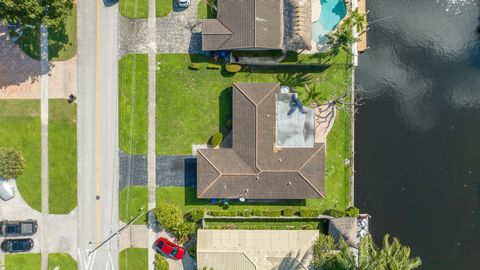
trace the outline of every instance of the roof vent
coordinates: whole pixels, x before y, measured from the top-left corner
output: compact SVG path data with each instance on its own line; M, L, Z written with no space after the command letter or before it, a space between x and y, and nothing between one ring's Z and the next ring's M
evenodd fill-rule
M287 181L287 186L293 185L291 184L293 183L289 181L288 183Z
M270 116L270 114L266 114L266 117L269 118Z
M282 162L282 159L280 158L277 160L280 162Z
M257 174L256 179L257 180L261 179L260 178Z

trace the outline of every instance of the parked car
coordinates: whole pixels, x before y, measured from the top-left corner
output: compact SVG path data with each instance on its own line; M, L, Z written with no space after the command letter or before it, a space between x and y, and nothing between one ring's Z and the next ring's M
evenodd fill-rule
M178 6L182 8L186 8L190 6L190 0L178 0Z
M33 240L29 238L25 238L23 239L8 239L4 240L1 244L1 250L6 253L10 253L25 252L32 250L32 249L34 245Z
M0 198L5 201L9 200L15 197L15 191L14 180L7 180L0 178Z
M181 259L184 257L185 253L185 249L182 247L172 242L165 238L161 237L161 238L157 239L153 247L156 252L162 253L169 256L170 257L176 259Z
M25 221L1 221L0 224L0 235L7 237L28 236L32 235L36 233L38 228L37 221L33 220L27 220Z

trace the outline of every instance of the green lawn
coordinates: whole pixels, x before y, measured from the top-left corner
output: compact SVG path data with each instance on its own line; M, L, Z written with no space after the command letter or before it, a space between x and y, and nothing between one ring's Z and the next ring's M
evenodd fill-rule
M135 186L131 187L127 187L121 190L119 196L119 210L120 220L127 223L130 219L138 214L138 209L144 206L144 212L148 211L148 191L147 187L142 187ZM146 224L146 215L138 219L134 224Z
M77 261L70 256L69 254L65 253L50 253L48 257L49 263L48 269L51 270L55 269L56 266L60 267L57 269L62 270L74 270L78 269Z
M77 206L77 149L76 115L77 107L75 103L69 104L65 99L51 100L49 102L49 134L48 138L49 142L49 212L55 214L67 214Z
M122 15L129 18L147 18L148 16L148 0L120 0L119 3L119 7L121 15Z
M57 29L49 29L49 59L59 61L67 60L76 55L77 47L77 9L75 5L71 12L66 18L64 27ZM39 29L37 28L33 30L26 28L22 37L18 40L18 44L25 53L34 59L40 60L40 42Z
M207 4L207 0L199 0L198 7L198 19L212 19L216 18L216 10L211 6Z
M119 270L148 270L148 249L144 248L128 248L120 252L119 257Z
M322 91L322 98L328 98L334 93L343 93L345 84L349 79L350 68L345 65L336 65L329 68L316 66L308 67L283 66L272 68L265 68L255 67L251 73L252 68L247 67L247 72L242 72L232 75L219 70L206 70L207 60L200 56L184 54L166 54L156 56L159 63L157 73L157 115L156 150L157 154L170 155L182 155L191 154L192 144L205 144L212 134L218 131L226 132L225 122L231 118L231 86L233 82L282 82L294 84L296 90L303 94L303 86L307 80L309 84L316 84ZM191 62L196 62L201 66L200 70L191 70L187 68ZM301 61L312 61L309 55L301 55L296 57ZM336 57L337 62L345 63L345 52ZM296 76L308 72L308 79L299 80Z
M41 141L40 104L40 100L0 100L0 147L14 148L21 150L25 158L26 164L24 173L17 179L17 184L19 192L27 204L36 210L41 211L41 189L40 166L40 156L41 150L40 145Z
M9 254L5 255L5 269L12 270L40 270L41 268L41 257L40 253L29 253L27 254Z
M147 55L139 55L135 54L123 57L119 63L119 105L120 109L119 116L119 144L122 151L132 154L147 154L148 128L148 59Z
M175 0L156 0L156 17L164 17L168 15L173 9L173 1L177 1Z

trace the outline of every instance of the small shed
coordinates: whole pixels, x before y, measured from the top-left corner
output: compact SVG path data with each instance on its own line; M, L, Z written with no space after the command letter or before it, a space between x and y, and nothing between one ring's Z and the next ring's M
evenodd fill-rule
M329 226L328 233L334 237L337 241L341 238L347 242L350 246L356 248L359 246L360 240L358 236L358 232L359 230L357 218L353 217L342 217L338 218L333 218L329 220Z

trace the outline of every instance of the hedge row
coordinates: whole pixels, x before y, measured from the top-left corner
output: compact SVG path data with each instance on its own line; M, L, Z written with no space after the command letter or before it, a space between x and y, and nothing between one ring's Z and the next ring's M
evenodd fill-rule
M350 207L345 210L334 209L330 209L322 212L318 209L304 208L297 212L289 208L281 210L257 210L259 209L251 210L246 209L244 210L231 210L209 211L208 214L212 216L219 217L236 217L234 216L247 217L255 216L264 217L281 217L279 216L289 217L293 216L297 214L301 217L317 217L322 214L331 216L336 217L341 217L345 216L352 217L357 217L359 214L359 209L355 207Z

